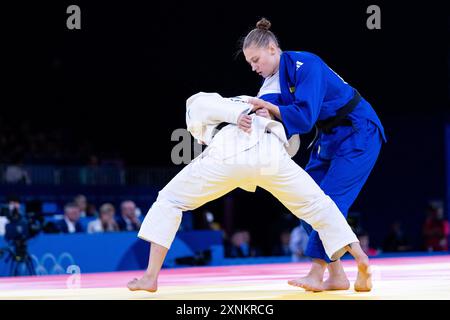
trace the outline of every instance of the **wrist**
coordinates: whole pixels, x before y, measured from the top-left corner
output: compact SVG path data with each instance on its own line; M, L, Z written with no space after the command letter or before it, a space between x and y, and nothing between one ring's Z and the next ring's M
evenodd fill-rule
M276 106L269 102L266 102L265 104L265 108L268 109L269 112L273 113L275 110L275 108Z

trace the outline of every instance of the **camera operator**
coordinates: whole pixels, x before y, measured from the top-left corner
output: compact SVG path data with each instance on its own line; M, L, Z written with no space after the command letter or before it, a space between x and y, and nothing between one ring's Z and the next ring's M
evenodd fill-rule
M4 236L6 233L6 227L10 222L10 220L18 220L20 217L20 198L15 195L11 195L7 197L6 205L2 205L0 208L0 236Z
M11 276L15 276L21 274L21 268L26 268L27 274L34 275L35 271L31 257L28 251L28 240L37 235L42 230L43 218L40 209L35 203L31 203L27 204L25 212L21 211L20 199L16 196L9 196L7 199L7 204L0 207L0 215L5 223L4 230L4 235L7 242L8 246L0 249L0 258L6 256L5 261L11 261Z
M4 226L4 232L5 240L16 243L23 242L37 235L42 229L44 221L42 214L34 202L30 202L26 204L26 210L22 211L20 199L16 195L7 196L7 204L0 207L0 214L3 218Z

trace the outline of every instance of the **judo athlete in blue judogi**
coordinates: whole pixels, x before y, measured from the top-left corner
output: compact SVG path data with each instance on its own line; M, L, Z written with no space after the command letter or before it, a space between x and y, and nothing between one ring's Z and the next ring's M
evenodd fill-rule
M262 115L268 113L283 123L288 138L295 134L304 134L316 129L316 137L308 164L305 169L327 195L333 199L345 217L367 179L377 159L382 142L386 140L383 127L373 108L361 95L338 75L319 57L311 53L299 51L290 51L282 52L274 35L269 29L271 23L263 18L257 23L257 27L248 34L243 43L243 53L253 70L265 78L257 97L249 102L260 108L256 113ZM316 231L305 223L305 227L310 234L306 254L314 260L310 273L306 277L290 281L290 284L314 291L348 289L350 284L339 260L333 262L327 256ZM327 266L330 276L327 281L323 282L323 277ZM248 124L243 120L239 125L241 129L247 130Z
M319 234L323 242L326 252L331 259L339 259L347 250L354 257L358 267L358 272L355 284L355 291L370 291L372 287L369 259L362 249L356 236L332 199L324 193L313 179L290 158L298 151L297 135L288 140L281 122L252 114L252 129L248 135L236 126L240 118L251 113L253 106L247 103L251 97L242 96L231 98L223 98L219 94L200 92L190 97L186 102L186 122L188 131L199 141L209 146L177 174L158 194L157 198L147 213L139 231L138 237L149 242L151 246L147 269L140 279L135 278L127 284L131 291L143 290L154 292L158 289L158 276L166 255L174 240L182 219L183 211L193 210L208 202L218 198L238 187L253 193L257 186L270 192L294 214L299 218L310 223Z

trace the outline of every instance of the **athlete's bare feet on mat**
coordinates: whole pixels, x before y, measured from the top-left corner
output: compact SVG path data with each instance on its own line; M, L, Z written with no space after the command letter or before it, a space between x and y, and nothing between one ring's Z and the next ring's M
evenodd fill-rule
M149 277L144 275L143 277L139 279L135 278L129 282L128 282L127 286L131 291L144 290L150 292L156 292L157 290L157 280L154 280Z
M369 264L369 260L366 256L366 258L356 260L358 268L358 272L356 281L355 282L354 287L355 291L362 292L366 292L371 291L372 287L372 276Z
M306 290L307 291L319 292L324 290L323 283L323 281L319 278L315 277L312 275L307 275L309 276L288 281L288 284L293 286L300 287Z
M330 276L327 280L323 282L323 289L326 290L348 290L350 287L350 283L348 279L345 275L339 276Z
M326 290L345 290L349 289L350 285L349 281L346 276L339 259L329 264L320 259L313 259L311 269L306 277L288 281L288 284L303 288L308 291L320 292ZM372 287L372 277L369 264L369 258L362 249L358 242L348 245L346 248L354 258L357 264L358 270L357 278L354 285L355 292L364 292L371 291ZM330 276L325 282L322 281L326 267L328 267Z
M324 282L319 279L312 276L305 277L288 281L289 285L300 287L308 291L319 292L327 290L348 290L350 287L350 283L348 279L344 276L338 276L330 277Z

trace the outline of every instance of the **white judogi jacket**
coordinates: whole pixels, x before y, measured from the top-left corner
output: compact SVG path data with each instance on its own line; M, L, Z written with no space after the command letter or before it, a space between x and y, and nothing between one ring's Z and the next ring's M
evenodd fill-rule
M260 141L261 135L268 131L277 136L284 145L288 153L291 157L296 154L300 146L300 139L298 135L294 135L291 139L287 140L283 125L279 122L252 114L252 128L251 133L247 133L238 128L236 124L239 116L244 113L246 114L250 113L252 109L252 105L248 103L249 96L240 96L232 98L224 98L217 93L208 93L200 92L187 99L186 106L186 121L188 131L201 143L203 143L214 149L215 154L224 159L231 157L254 146ZM222 122L231 123L219 131L215 128Z
M333 260L338 259L345 251L345 246L358 240L335 203L324 193L313 179L286 154L284 147L291 145L287 140L282 123L253 115L252 131L249 135L237 127L236 122L240 114L250 112L252 106L247 103L248 96L226 99L215 93L199 93L188 99L186 118L188 129L195 138L208 144L209 151L206 150L187 165L160 191L156 200L145 217L138 234L141 239L158 244L169 249L181 224L183 212L193 210L228 193L238 187L248 191L255 191L257 185L272 194L297 217L306 221L318 232L328 256ZM221 122L231 123L214 135L214 129ZM216 157L235 156L226 161ZM265 134L266 130L270 130L271 134Z

